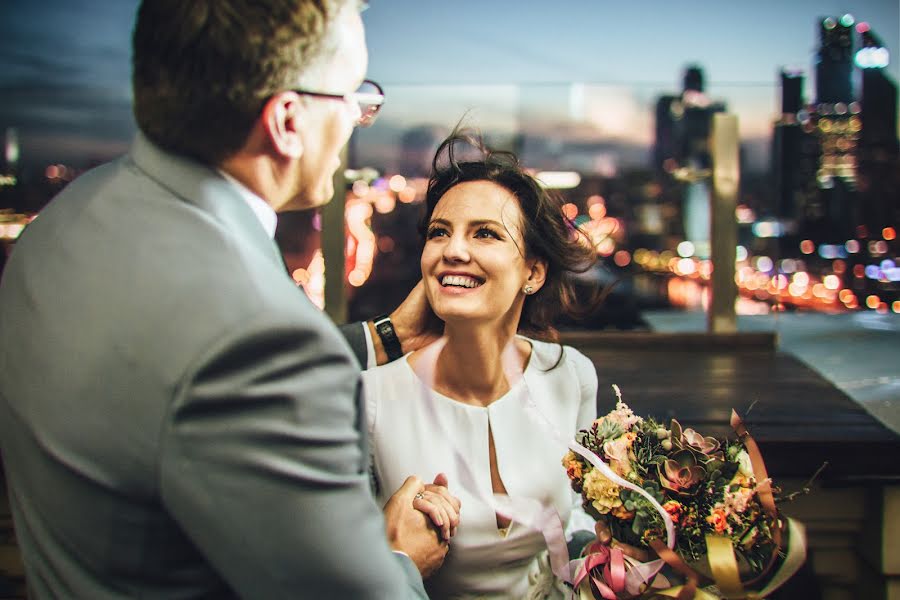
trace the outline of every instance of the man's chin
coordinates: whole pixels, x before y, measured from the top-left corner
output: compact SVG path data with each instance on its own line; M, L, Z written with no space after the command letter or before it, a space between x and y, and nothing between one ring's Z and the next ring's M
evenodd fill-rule
M329 203L332 199L334 194L334 189L333 185L330 181L329 184L318 190L303 190L277 212L283 212L314 209Z

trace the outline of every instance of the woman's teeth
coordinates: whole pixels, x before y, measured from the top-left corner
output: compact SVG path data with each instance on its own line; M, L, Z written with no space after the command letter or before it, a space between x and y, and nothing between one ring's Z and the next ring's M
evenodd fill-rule
M442 286L453 286L471 288L479 287L482 283L472 277L456 275L447 275L442 278L441 283Z

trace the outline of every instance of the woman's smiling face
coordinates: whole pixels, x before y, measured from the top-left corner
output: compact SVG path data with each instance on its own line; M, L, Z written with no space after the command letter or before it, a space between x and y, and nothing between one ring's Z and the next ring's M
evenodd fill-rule
M421 268L428 299L435 314L448 323L458 320L498 321L505 323L512 318L517 325L524 298L523 287L529 279L535 261L526 259L523 232L523 215L516 197L504 187L488 181L469 181L451 187L437 203L430 218L421 259Z

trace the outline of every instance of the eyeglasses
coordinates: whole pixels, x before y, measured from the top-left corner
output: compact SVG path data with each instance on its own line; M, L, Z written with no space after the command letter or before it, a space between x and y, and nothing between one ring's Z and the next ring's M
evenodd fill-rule
M374 122L380 109L384 102L385 98L383 91L380 85L370 80L365 80L355 92L343 95L318 92L300 89L293 89L294 93L320 98L340 100L350 103L356 103L361 111L356 124L360 127L368 127Z

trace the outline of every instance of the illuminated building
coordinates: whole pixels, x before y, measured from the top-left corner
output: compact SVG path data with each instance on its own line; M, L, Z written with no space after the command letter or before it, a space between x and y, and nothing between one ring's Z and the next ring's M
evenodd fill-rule
M781 76L781 116L775 123L773 139L772 167L775 189L774 216L784 224L786 230L795 230L798 223L824 216L818 201L818 189L816 185L816 174L819 152L819 139L801 119L808 119L808 114L803 110L804 104L802 95L803 77L801 73L782 71Z
M886 76L885 69L889 63L889 52L866 23L859 23L857 27L861 41L860 49L856 54L855 62L862 72L861 115L862 129L858 147L859 205L860 210L859 221L870 231L880 231L883 227L896 226L900 221L900 199L897 192L900 187L900 153L898 149L897 127L898 123L897 105L898 97L897 85Z
M816 53L816 97L809 104L802 100L803 79L799 73L781 73L782 113L774 125L772 167L775 190L772 207L782 224L796 227L779 240L778 251L782 259L776 271L767 272L771 282L786 283L791 303L800 306L816 297L827 304L848 309L892 310L900 297L900 273L895 229L900 220L900 157L897 134L897 85L885 74L890 54L866 23L857 23L847 14L839 19L831 17L819 20L821 46ZM811 285L801 286L796 277L809 278ZM854 96L853 81L860 84Z
M800 236L823 241L836 242L850 238L860 218L856 192L857 188L858 146L862 131L861 104L855 100L853 89L853 36L855 19L846 13L840 18L826 17L819 20L819 47L816 54L816 98L807 110L798 112L798 118L803 132L815 137L816 142L803 142L796 160L802 163L811 149L817 153L815 176L816 191L801 195L802 205L798 211ZM779 187L777 194L780 198L789 191Z

